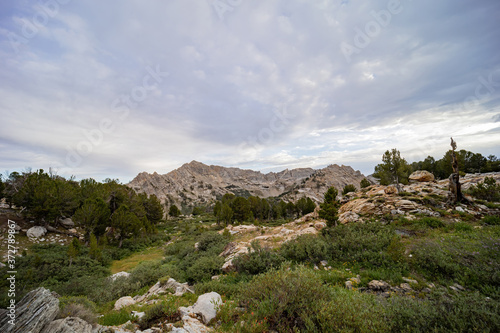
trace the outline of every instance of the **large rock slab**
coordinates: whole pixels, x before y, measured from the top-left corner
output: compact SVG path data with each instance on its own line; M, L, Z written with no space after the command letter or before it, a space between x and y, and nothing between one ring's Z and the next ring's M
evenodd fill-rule
M114 306L114 310L119 310L124 307L135 304L137 302L130 296L126 296L122 297L116 301Z
M27 236L30 238L40 238L42 237L47 233L47 229L41 226L35 226L27 230Z
M27 293L16 306L15 311L16 318L14 319L15 325L10 325L9 308L6 314L0 317L0 332L5 333L30 333L49 332L41 329L54 320L59 310L59 300L48 290L42 287L40 287Z
M195 315L200 318L200 319L206 326L210 321L216 317L218 308L222 303L221 297L218 293L214 292L210 292L199 296L196 303L192 306L186 307L180 307L179 310L184 322L184 318ZM186 325L184 328L186 329Z
M222 301L221 297L218 293L214 292L210 292L199 296L197 302L193 306L193 312L201 317L203 323L208 324L211 320L215 318L217 314L217 307L221 305Z
M414 172L409 176L409 181L412 182L431 182L435 180L435 178L433 174L427 171L423 170L419 170Z
M91 324L87 323L84 319L73 317L67 317L67 318L56 320L52 322L44 328L43 332L50 333L92 333L93 329Z
M119 272L114 274L109 277L110 280L114 281L118 278L123 278L121 277L128 278L130 275L130 273L122 271L123 272Z
M75 227L75 225L74 221L70 218L64 218L66 219L61 219L60 222L63 227L67 229L71 229Z

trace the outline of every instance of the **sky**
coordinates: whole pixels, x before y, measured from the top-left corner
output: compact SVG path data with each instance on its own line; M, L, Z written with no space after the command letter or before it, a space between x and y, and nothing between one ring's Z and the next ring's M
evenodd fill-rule
M450 147L450 136L456 141L458 148L500 157L500 0L400 0L208 0L120 1L68 0L16 1L0 0L0 172L51 169L65 177L105 179L117 178L125 184L142 171L164 174L192 160L210 164L269 172L300 167L322 168L330 164L349 165L367 175L371 174L386 150L396 148L408 162L419 161L430 155L439 160Z

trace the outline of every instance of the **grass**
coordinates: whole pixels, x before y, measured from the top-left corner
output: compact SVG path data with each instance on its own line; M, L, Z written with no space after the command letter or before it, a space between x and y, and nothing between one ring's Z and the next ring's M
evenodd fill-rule
M146 261L152 261L159 260L163 258L164 250L163 248L149 248L145 250L138 253L133 254L130 256L120 260L114 261L111 266L111 273L114 274L123 271L129 271L134 268L140 263Z

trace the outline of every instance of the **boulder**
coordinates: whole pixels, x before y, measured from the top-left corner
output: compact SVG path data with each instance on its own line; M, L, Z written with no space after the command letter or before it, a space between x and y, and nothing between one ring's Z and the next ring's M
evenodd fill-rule
M435 180L435 178L433 174L427 171L423 170L419 170L412 173L409 177L409 181L412 182L431 182Z
M47 229L41 226L37 226L30 228L27 232L27 236L30 238L40 238L44 236L47 232Z
M394 186L390 185L391 186L387 186L384 190L384 193L387 194L396 194L398 193L398 189Z
M353 283L351 281L347 281L345 282L345 286L348 290L352 290L353 288Z
M52 333L92 333L92 325L80 318L74 317L66 317L66 318L53 321L45 328L43 332Z
M130 275L130 273L122 271L123 272L119 272L114 274L109 277L110 280L114 281L118 278L125 277L123 278L128 278Z
M412 210L416 208L417 206L418 205L414 202L409 200L400 200L395 203L395 204L399 209L406 210Z
M210 292L199 296L197 302L193 305L192 309L194 313L200 316L203 323L207 324L216 317L218 308L222 303L221 297L218 293L214 292Z
M390 289L390 285L387 282L379 280L373 280L368 283L368 288L374 291L380 291L384 292Z
M135 301L137 302L141 302L154 295L158 295L170 292L174 293L175 296L182 296L184 293L189 292L194 294L194 292L187 283L180 283L173 279L174 278L169 278L166 283L160 283L159 281L148 290L148 292L141 296L136 296Z
M11 325L9 322L8 312L4 315L0 316L0 332L11 333L23 333L28 332L32 333L47 332L46 330L42 331L43 327L53 321L59 311L59 300L48 290L42 287L41 287L31 291L22 298L16 305L15 314L16 314L15 325Z
M67 229L70 229L75 227L75 225L74 221L70 218L64 218L66 219L61 219L60 222L63 227Z
M318 230L321 230L327 226L325 222L319 221L314 223L314 227Z
M126 296L122 297L116 301L114 306L114 310L119 310L124 307L135 304L137 302L130 296Z
M341 224L344 224L353 222L357 222L359 219L360 218L359 215L354 212L350 211L340 214L338 219Z

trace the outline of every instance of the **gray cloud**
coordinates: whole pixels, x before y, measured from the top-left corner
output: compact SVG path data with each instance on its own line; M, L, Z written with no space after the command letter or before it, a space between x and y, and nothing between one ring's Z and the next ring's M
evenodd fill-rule
M220 18L209 1L178 1L140 3L129 1L100 2L92 1L62 3L33 36L25 36L26 25L44 8L25 1L6 3L0 17L0 109L2 120L0 124L0 169L44 168L57 167L62 174L96 178L115 177L127 181L140 171L166 172L193 159L209 163L269 170L283 167L322 166L333 163L350 164L369 174L385 149L397 147L410 161L432 155L438 158L448 149L449 136L457 137L458 144L476 151L500 154L498 117L500 101L499 29L500 5L497 1L401 1L387 20L383 13L391 12L390 1L304 1L242 2ZM358 49L347 58L341 48L344 43ZM169 74L156 81L150 71L156 68ZM129 107L116 108L116 100L128 97ZM76 152L81 159L77 163L68 163L69 152ZM22 38L15 52L11 36ZM113 128L106 131L103 124Z

